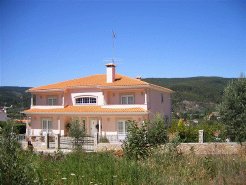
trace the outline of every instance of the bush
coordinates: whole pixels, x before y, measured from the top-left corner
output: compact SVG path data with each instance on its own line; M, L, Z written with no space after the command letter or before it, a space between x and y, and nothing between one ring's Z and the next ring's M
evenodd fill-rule
M226 125L227 133L227 134L231 139L233 141L241 142L246 141L246 78L241 78L231 82L225 89L222 103L221 103L219 108L222 122Z
M184 143L193 142L198 142L198 135L199 137L198 131L200 130L204 130L204 141L207 142L211 142L224 141L225 139L225 127L223 124L216 121L205 121L199 124L192 124L181 126L183 127L178 126L178 122L174 121L171 126L168 130L169 134L172 134L177 133L177 134L180 138L180 142L186 142Z
M13 122L8 121L4 127L2 131L2 136L0 140L0 184L13 184L11 185L23 184L27 185L29 184L33 184L34 180L34 179L38 179L38 177L30 163L30 156L28 157L26 156L24 151L22 151L20 146L18 142L17 141L16 133L16 129Z
M126 139L123 144L123 148L125 155L129 158L140 159L148 157L151 153L152 148L156 147L162 144L165 144L167 140L167 134L164 119L158 115L153 119L155 120L151 121L145 122L139 125L134 121L129 121L128 124L128 134Z
M145 124L143 124L139 126L138 125L135 121L129 121L127 122L128 126L128 130L127 128L128 133L127 137L123 144L123 149L124 153L128 159L129 158L137 159L145 158L149 155L150 151L147 140L147 128Z

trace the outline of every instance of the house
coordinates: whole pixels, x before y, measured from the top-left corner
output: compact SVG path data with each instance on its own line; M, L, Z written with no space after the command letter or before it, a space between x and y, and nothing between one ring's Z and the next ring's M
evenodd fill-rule
M10 119L10 118L7 117L7 109L5 107L1 108L0 106L0 121L6 121Z
M27 134L30 136L39 136L46 133L55 134L60 134L65 137L68 133L67 125L73 120L78 120L85 128L88 135L94 136L95 132L101 135L116 135L120 138L124 139L127 129L127 120L135 120L138 122L142 122L146 120L152 119L155 114L158 113L164 116L166 120L171 120L171 96L172 90L145 82L140 79L136 79L121 75L116 73L116 64L110 63L106 65L106 74L99 74L43 86L32 88L27 91L31 93L31 108L23 112L29 117L30 121L27 128Z

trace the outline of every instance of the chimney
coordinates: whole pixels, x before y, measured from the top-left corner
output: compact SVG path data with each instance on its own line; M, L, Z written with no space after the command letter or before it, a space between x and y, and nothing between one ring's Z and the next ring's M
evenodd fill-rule
M107 83L111 83L115 81L115 69L116 65L113 63L109 63L107 64L106 65L106 79Z

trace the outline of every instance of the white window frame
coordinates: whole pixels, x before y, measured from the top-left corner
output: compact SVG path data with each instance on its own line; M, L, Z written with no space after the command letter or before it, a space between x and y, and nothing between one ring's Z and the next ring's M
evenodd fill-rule
M117 123L117 130L118 134L126 134L127 132L127 125L126 120L118 120ZM120 130L120 124L122 124L122 130Z
M75 105L97 105L98 100L97 97L93 96L81 96L79 97L75 97ZM77 99L81 99L82 101L78 103L77 104ZM85 98L88 98L89 100L87 103L85 100ZM92 102L95 98L96 102Z
M121 95L121 104L134 104L135 102L135 100L134 95ZM129 98L132 98L132 103L129 102ZM125 98L126 102L123 102L123 98Z
M49 118L44 118L41 120L41 124L42 130L43 132L50 133L51 132L53 127L52 122L53 121Z
M47 98L47 104L51 106L57 105L58 103L58 98L54 96L51 96Z

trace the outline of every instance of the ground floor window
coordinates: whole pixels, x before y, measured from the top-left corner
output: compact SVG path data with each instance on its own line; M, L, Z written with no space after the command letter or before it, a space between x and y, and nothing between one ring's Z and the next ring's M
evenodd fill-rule
M127 125L125 120L119 120L117 123L117 130L119 134L126 134L127 132Z
M42 119L42 130L48 132L52 129L52 123L51 119Z

